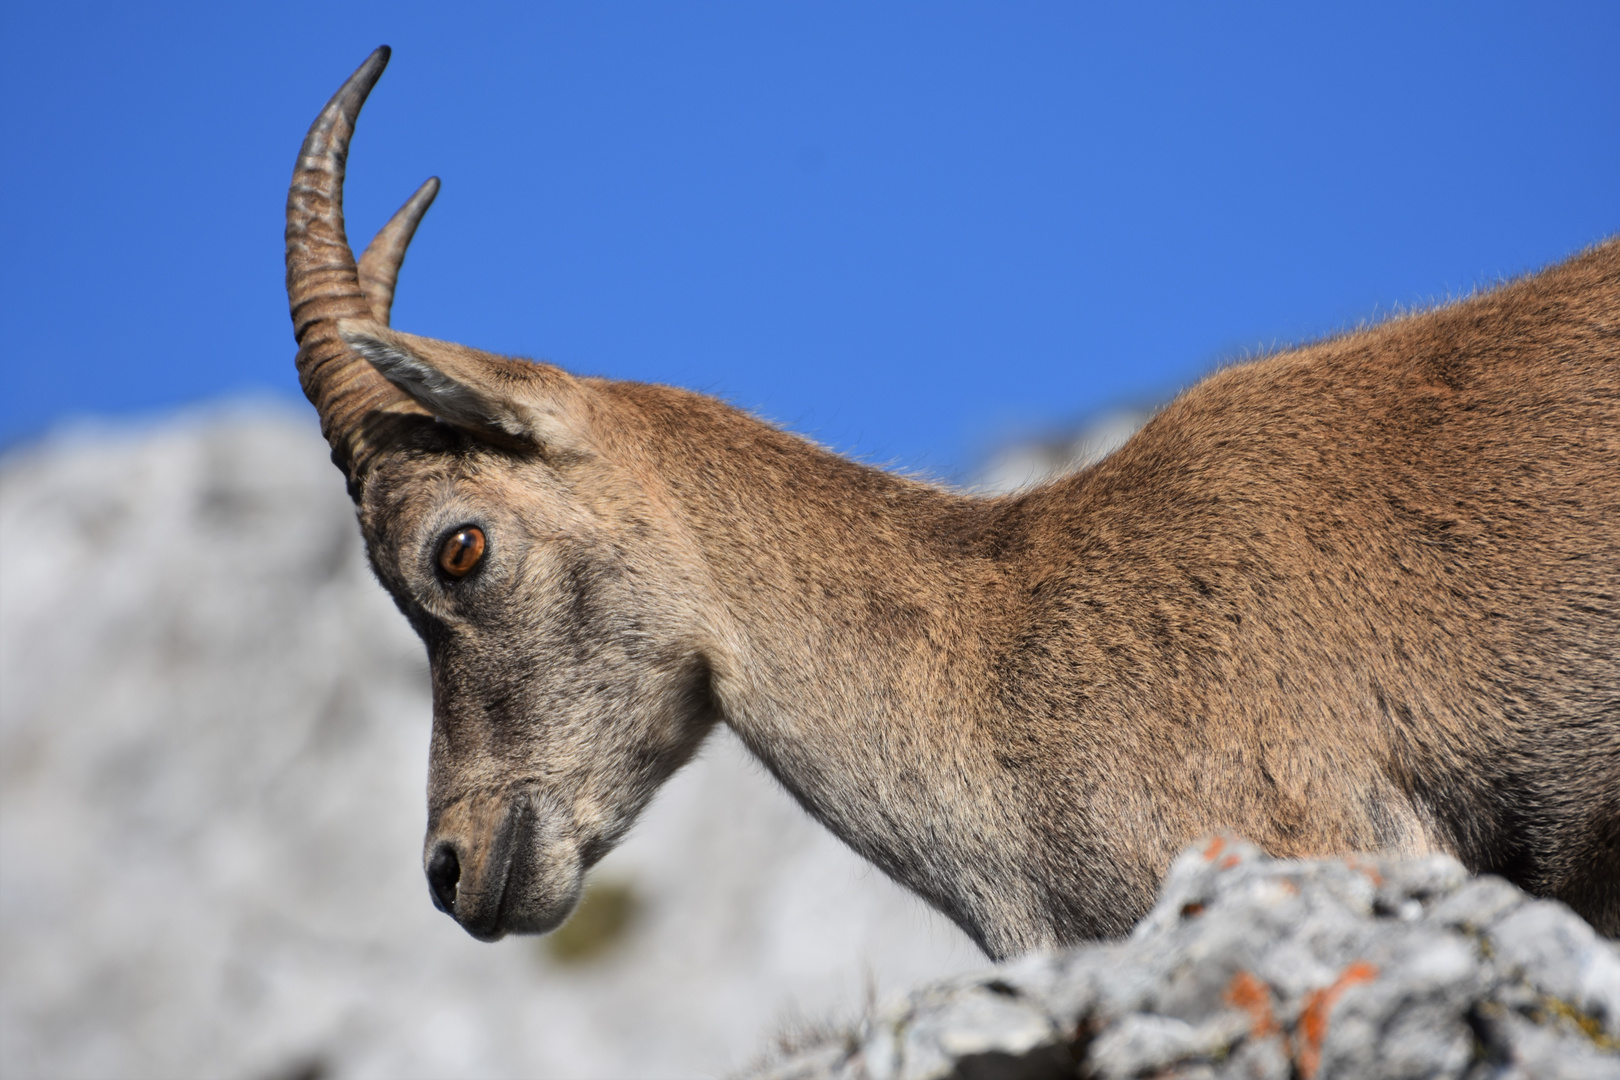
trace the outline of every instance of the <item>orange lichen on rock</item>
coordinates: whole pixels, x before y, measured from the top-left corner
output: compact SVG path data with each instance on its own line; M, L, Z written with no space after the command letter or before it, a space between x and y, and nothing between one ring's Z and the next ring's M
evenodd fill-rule
M1352 856L1343 860L1346 866L1361 873L1367 877L1375 887L1383 887L1384 879L1377 866Z
M1373 980L1378 975L1378 967L1364 961L1356 961L1346 967L1332 985L1309 994L1298 1023L1296 1035L1296 1062L1303 1080L1312 1080L1320 1064L1321 1050L1327 1034L1330 1013L1344 991L1351 986Z
M1250 1038L1261 1039L1278 1034L1280 1030L1273 1011L1271 990L1267 984L1248 971L1239 971L1232 979L1223 993L1223 1000L1244 1012L1250 1017Z
M1207 861L1213 861L1224 849L1226 841L1224 837L1220 835L1216 835L1211 838L1209 843L1203 853L1203 858Z

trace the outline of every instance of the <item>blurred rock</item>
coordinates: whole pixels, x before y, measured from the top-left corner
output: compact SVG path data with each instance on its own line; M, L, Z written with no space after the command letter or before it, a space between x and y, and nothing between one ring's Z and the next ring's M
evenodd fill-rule
M1461 865L1446 856L1402 860L1363 857L1305 862L1269 859L1241 840L1218 838L1184 852L1168 874L1159 903L1127 939L1024 960L914 992L871 1013L854 1026L828 1028L757 1068L753 1076L778 1080L1039 1080L1050 1077L1356 1078L1620 1078L1620 951L1560 903L1533 899L1496 877L1471 879Z
M661 794L629 841L600 866L597 878L623 893L563 958L532 938L480 945L431 907L420 865L429 716L424 651L365 567L351 508L310 415L244 408L139 430L78 430L5 455L0 472L0 1073L19 1078L647 1077L712 1075L738 1068L772 1031L798 1017L833 1013L840 1004L973 965L980 956L954 928L867 866L811 821L723 734Z
M1128 406L1105 411L1080 424L1072 431L1041 438L1012 440L990 454L968 485L971 489L987 493L1005 493L1021 491L1099 462L1119 448L1152 417L1156 410L1144 407Z

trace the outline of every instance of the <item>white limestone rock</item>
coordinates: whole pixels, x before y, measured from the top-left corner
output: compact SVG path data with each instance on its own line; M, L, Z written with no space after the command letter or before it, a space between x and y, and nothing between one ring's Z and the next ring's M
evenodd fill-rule
M1531 898L1499 878L1470 878L1461 865L1446 857L1272 860L1242 841L1223 836L1191 848L1175 860L1156 906L1127 940L1035 957L918 992L878 1009L852 1029L828 1033L812 1070L790 1056L765 1066L759 1075L804 1080L865 1080L879 1077L1038 1080L1060 1077L1212 1077L1395 1078L1620 1077L1620 952L1562 904ZM988 993L1004 998L1003 1012L1019 1018L1000 1033L970 1009L964 1052L952 1050L963 1002L983 1001ZM1031 1041L1038 1014L1053 1034L1043 1041Z

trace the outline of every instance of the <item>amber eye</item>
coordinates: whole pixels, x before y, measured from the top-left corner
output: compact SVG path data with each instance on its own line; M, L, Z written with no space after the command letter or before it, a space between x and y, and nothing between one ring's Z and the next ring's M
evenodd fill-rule
M462 578L475 568L484 554L486 543L482 530L473 526L466 526L459 529L445 540L438 553L438 564L445 573L454 578Z

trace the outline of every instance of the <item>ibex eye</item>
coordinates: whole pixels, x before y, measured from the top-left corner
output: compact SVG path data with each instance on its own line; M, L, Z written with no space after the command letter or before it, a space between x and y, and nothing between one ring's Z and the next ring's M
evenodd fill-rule
M485 536L481 529L473 526L464 526L447 538L440 547L437 560L440 567L449 577L462 578L475 568L483 556L486 546Z

